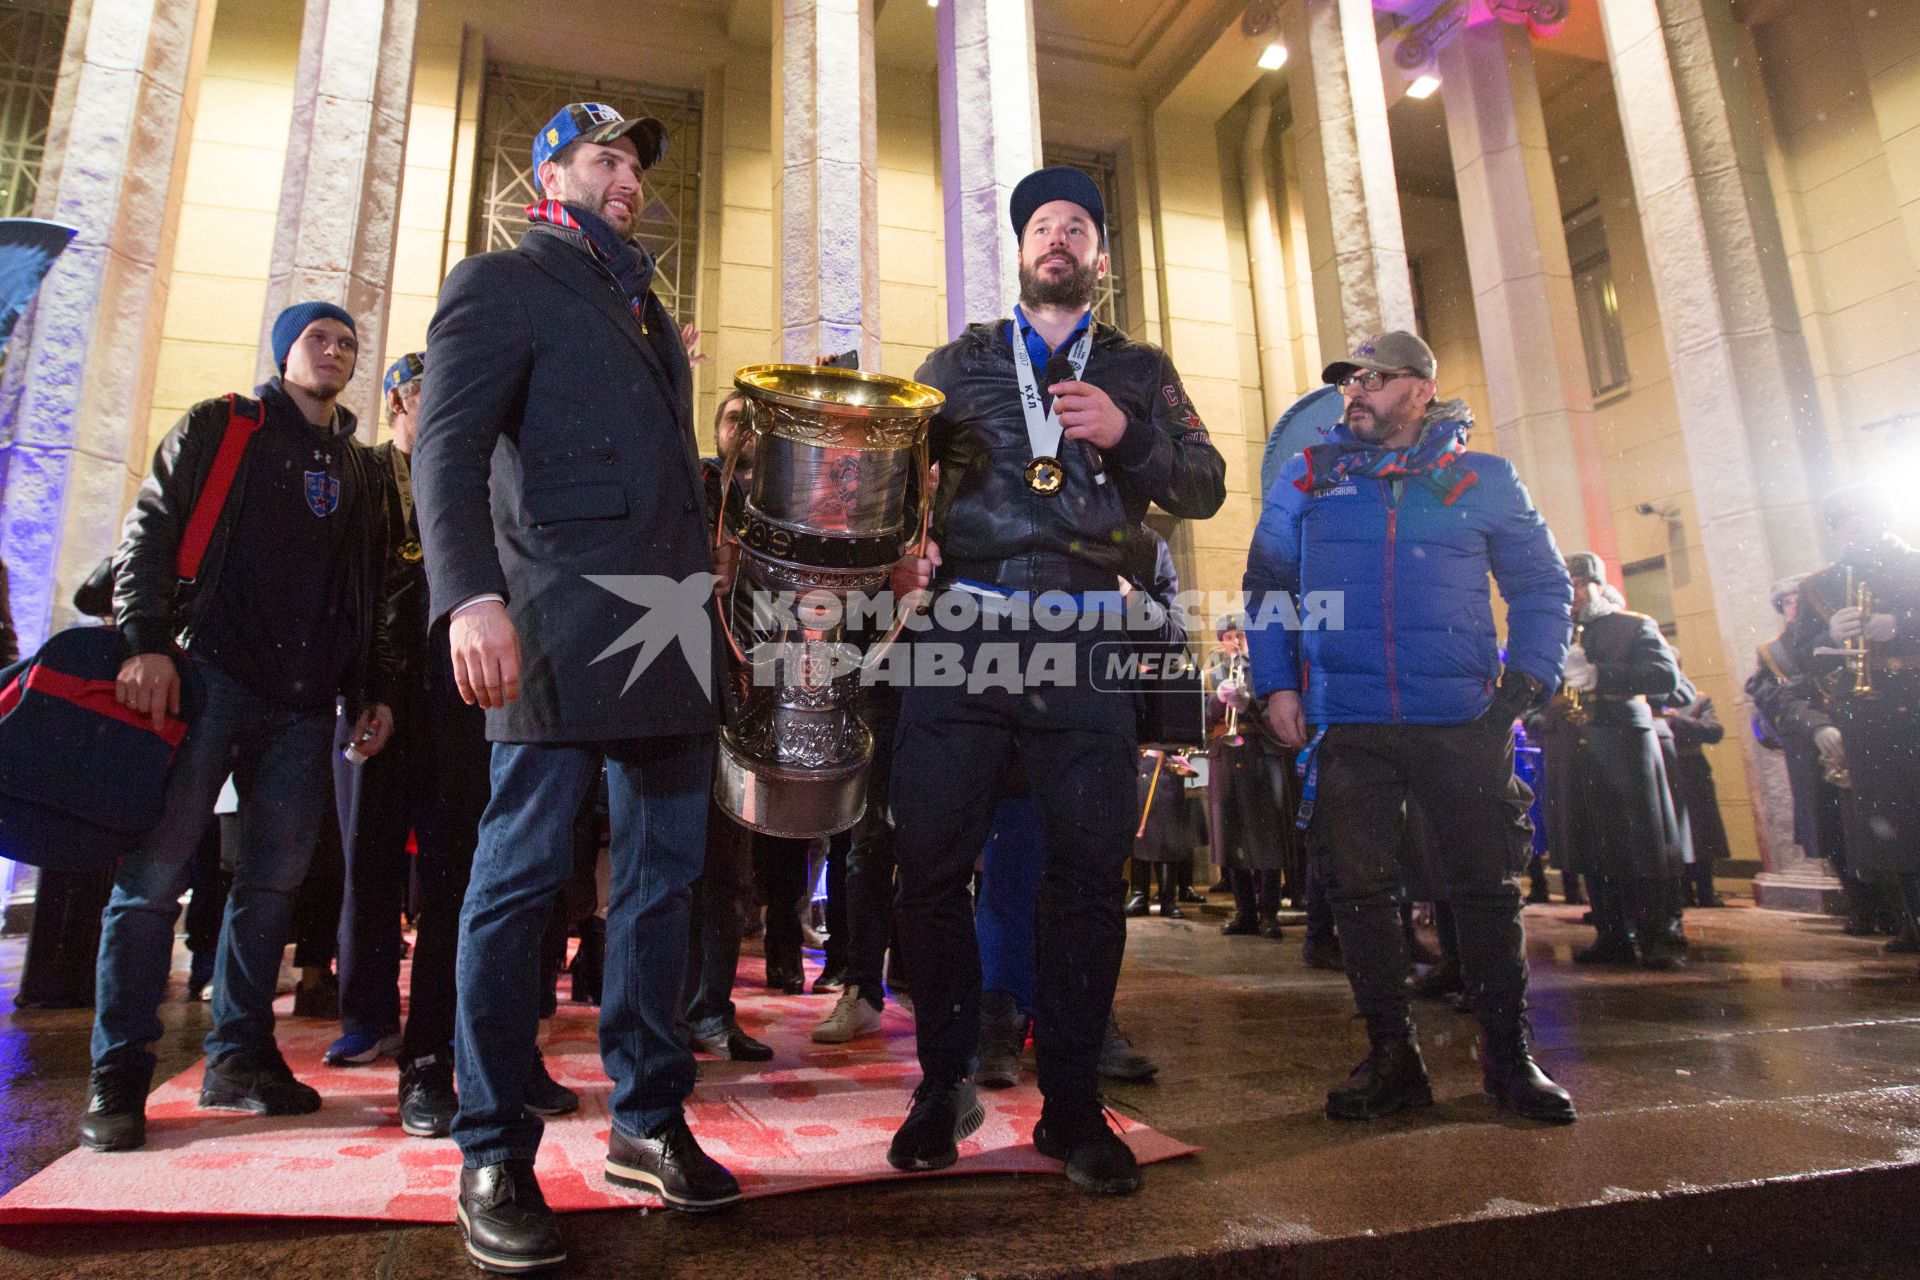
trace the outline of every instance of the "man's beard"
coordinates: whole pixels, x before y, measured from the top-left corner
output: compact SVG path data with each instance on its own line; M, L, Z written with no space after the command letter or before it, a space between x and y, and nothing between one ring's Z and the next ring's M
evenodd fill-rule
M1042 278L1038 271L1022 262L1019 267L1022 305L1036 307L1052 307L1078 310L1090 307L1093 301L1099 274L1094 266L1073 261L1071 269L1066 275L1051 279Z

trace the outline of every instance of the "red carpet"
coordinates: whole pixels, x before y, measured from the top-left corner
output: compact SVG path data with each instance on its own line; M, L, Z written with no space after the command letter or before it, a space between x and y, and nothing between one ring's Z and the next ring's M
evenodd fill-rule
M311 1117L268 1118L198 1110L199 1065L163 1084L148 1100L148 1145L133 1153L71 1152L0 1199L0 1222L122 1220L156 1217L296 1217L450 1223L460 1153L451 1141L409 1138L397 1127L394 1064L327 1069L319 1059L339 1030L335 1023L287 1018L288 997L280 1004L279 1043L295 1073L323 1093L323 1108ZM760 992L758 958L743 958L739 999L742 1026L776 1048L775 1061L760 1065L702 1058L702 1078L688 1106L689 1119L704 1148L736 1173L748 1198L909 1176L887 1167L884 1153L917 1081L911 1015L889 1004L881 1035L843 1046L814 1046L808 1033L833 1005L831 996L786 997ZM654 1197L611 1187L601 1175L609 1125L606 1100L611 1087L601 1071L596 1042L597 1009L563 1003L559 1016L543 1025L543 1046L551 1074L584 1096L580 1112L548 1122L537 1167L548 1202L559 1212L659 1206ZM981 1091L987 1122L961 1147L959 1163L942 1174L1060 1173L1061 1166L1036 1154L1029 1137L1042 1105L1030 1071L1014 1090ZM1194 1153L1199 1149L1131 1123L1125 1137L1143 1164Z

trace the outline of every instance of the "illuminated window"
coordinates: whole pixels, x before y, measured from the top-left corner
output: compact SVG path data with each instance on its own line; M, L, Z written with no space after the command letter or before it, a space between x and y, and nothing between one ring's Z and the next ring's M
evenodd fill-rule
M1630 609L1650 616L1657 622L1662 633L1670 640L1677 635L1678 628L1674 609L1667 557L1661 556L1623 565L1622 574L1622 589Z
M69 3L64 0L11 0L0 7L0 217L26 217L33 213L57 77L61 63Z
M1080 169L1091 177L1106 206L1108 229L1109 274L1098 285L1093 307L1094 319L1123 330L1128 328L1127 285L1121 240L1116 231L1119 219L1120 206L1116 198L1119 188L1116 157L1111 153L1095 152L1063 147L1048 146L1044 150L1043 164L1047 166L1068 165Z
M1565 229L1577 310L1589 370L1592 393L1596 398L1626 386L1630 379L1617 298L1603 222L1596 203L1583 208L1566 219Z
M683 324L694 321L698 252L702 106L699 93L618 80L580 76L492 62L487 67L481 114L481 144L469 243L478 252L514 247L529 225L523 210L536 200L531 152L534 135L563 104L580 101L603 102L626 116L652 115L666 126L669 142L667 158L646 175L636 236L656 259L653 289L667 310Z

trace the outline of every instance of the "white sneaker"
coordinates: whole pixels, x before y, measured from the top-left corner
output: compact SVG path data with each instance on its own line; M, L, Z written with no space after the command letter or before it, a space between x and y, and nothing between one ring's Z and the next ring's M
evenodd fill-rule
M848 986L843 990L830 1014L817 1025L811 1035L812 1042L826 1044L845 1043L860 1037L877 1033L881 1026L881 1013L861 997L858 986Z

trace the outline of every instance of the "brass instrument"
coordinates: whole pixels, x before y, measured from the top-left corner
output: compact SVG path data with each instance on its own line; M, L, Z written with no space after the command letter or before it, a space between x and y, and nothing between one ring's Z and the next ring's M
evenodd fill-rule
M1848 652L1845 662L1853 669L1854 680L1851 690L1852 697L1871 698L1876 695L1872 680L1872 660L1865 628L1872 615L1873 598L1870 589L1863 583L1855 584L1852 566L1847 568L1847 591L1848 605L1860 610L1862 630L1845 645Z
M1248 660L1243 654L1231 653L1228 657L1227 671L1215 684L1211 694L1219 699L1228 709L1222 737L1230 746L1244 745L1244 737L1239 730L1239 720L1242 710L1250 706Z
M1569 724L1582 725L1589 723L1592 710L1586 705L1584 691L1563 684L1555 700L1559 704L1563 719ZM1570 647L1583 649L1584 622L1575 626Z

